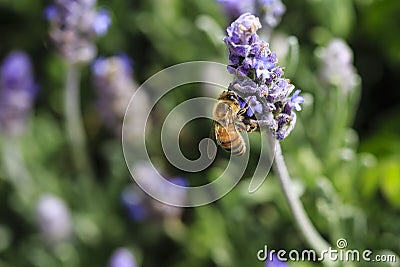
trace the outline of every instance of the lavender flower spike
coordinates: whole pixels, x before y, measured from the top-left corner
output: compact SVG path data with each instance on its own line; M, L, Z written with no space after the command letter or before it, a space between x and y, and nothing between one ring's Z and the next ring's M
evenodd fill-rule
M248 119L257 121L259 125L268 127L277 140L284 140L290 133L294 127L296 122L296 112L301 110L300 104L304 102L304 98L299 95L301 91L297 90L293 93L295 86L287 79L283 77L284 73L284 68L278 65L278 59L275 53L269 49L269 44L261 40L256 32L261 26L258 18L248 12L242 15L227 28L227 35L224 39L229 51L229 62L228 71L235 76L232 82L228 88L239 95L239 102L242 108L247 104L249 107L245 116Z
M357 73L355 68L353 64L353 52L349 46L341 39L332 39L325 48L321 49L319 55L321 59L322 65L321 63L320 78L324 85L331 85L340 87L345 93L349 92L356 87L359 81Z
M98 98L97 104L103 120L106 126L117 135L121 135L122 124L126 109L132 96L135 92L138 86L132 78L133 73L131 61L127 56L121 55L108 58L99 58L94 61L92 65L93 81ZM143 91L139 91L137 97L141 97L141 106L136 107L138 114L142 114L149 104L147 95ZM135 121L125 122L133 125L144 124L143 120L147 120L142 116L131 116L130 118ZM126 138L134 138L142 133L138 128L134 127L128 132L126 132Z
M0 72L0 131L4 134L10 136L17 136L23 133L25 125L32 108L33 102L37 89L33 79L32 66L28 55L23 52L16 51L9 54L3 62Z
M55 0L53 5L49 6L45 11L45 17L49 20L51 25L50 30L50 36L59 52L69 63L89 62L96 56L96 47L93 42L96 36L100 36L105 34L111 24L111 20L108 11L101 9L97 12L95 8L96 0Z

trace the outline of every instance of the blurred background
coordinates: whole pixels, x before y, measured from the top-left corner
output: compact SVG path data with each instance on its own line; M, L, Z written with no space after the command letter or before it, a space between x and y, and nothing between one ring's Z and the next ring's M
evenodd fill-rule
M127 101L141 83L162 69L178 63L196 60L206 60L228 64L228 53L222 38L234 15L228 5L239 5L237 1L120 0L98 1L95 10L108 9L107 16L95 15L98 27L90 31L76 24L81 39L90 39L88 44L80 46L87 57L82 60L66 56L64 44L70 42L73 35L58 36L54 28L68 25L68 21L57 21L51 1L0 0L0 59L1 65L0 147L2 154L0 169L0 266L113 266L266 266L256 258L257 251L267 245L270 249L300 250L309 248L296 226L274 172L270 173L267 180L255 194L248 194L247 189L253 167L258 163L258 133L250 136L251 152L249 166L244 178L227 196L211 204L195 208L175 208L161 204L144 194L132 181L122 153L121 140L121 125ZM400 32L398 28L399 0L283 0L284 12L274 14L278 19L275 24L264 20L262 36L269 40L271 49L278 54L279 64L286 67L286 77L301 90L305 100L295 128L282 145L288 168L310 218L323 237L335 247L337 238L345 238L350 249L370 249L376 254L400 254L400 92L399 88L400 50ZM148 146L152 158L165 177L178 184L198 185L207 183L223 171L229 155L221 151L212 166L201 173L189 174L174 168L165 158L159 143L159 129L168 111L181 102L196 96L210 95L210 91L198 86L189 86L185 90L169 95L152 114ZM186 157L194 159L199 156L197 142L208 135L212 122L200 120L184 127L180 137L181 147ZM75 132L74 123L69 123L65 92L75 77L81 98L73 109L81 116L86 145L78 144L68 135ZM351 262L342 266L399 266L382 263ZM148 174L148 166L138 164L134 171L144 179ZM289 262L288 266L324 266L319 262ZM141 120L142 107L137 107L137 119ZM70 67L79 69L79 75L74 77ZM112 22L106 34L102 29L108 27L108 15ZM63 0L69 5L75 1ZM143 106L147 98L143 94Z

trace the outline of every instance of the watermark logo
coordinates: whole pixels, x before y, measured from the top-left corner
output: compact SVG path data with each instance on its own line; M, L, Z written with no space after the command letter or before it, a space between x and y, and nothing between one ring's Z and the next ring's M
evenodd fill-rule
M376 253L368 249L361 250L353 249L346 249L348 245L347 240L343 238L339 238L336 243L337 248L330 247L320 252L310 249L300 251L296 250L282 250L269 249L267 245L258 251L256 255L258 260L263 261L267 260L272 261L272 256L275 255L278 260L283 262L292 261L298 261L313 262L317 261L338 262L377 262L396 263L400 261L395 254L386 253L388 254Z
M337 248L342 249L346 248L348 244L347 245L347 240L343 238L339 238L341 239L338 239L336 243L337 247Z
M135 182L149 195L159 201L173 206L190 207L205 205L221 198L234 188L243 176L248 164L250 147L247 132L241 131L247 148L242 156L230 156L228 164L219 177L212 177L212 182L198 186L192 187L174 184L165 179L161 176L162 171L154 163L147 149L149 145L160 142L164 156L172 166L188 173L197 173L203 171L212 165L216 158L217 146L213 140L205 138L197 144L193 144L193 149L200 151L200 157L194 160L186 158L180 149L179 138L180 133L185 125L197 119L208 119L211 131L213 119L213 108L217 101L218 95L227 88L232 79L228 72L226 65L214 62L196 61L175 65L159 72L147 80L140 86L131 99L125 115L122 132L123 146L123 151L126 163ZM149 139L150 134L147 125L152 112L158 108L166 95L174 94L179 95L179 90L188 85L194 85L196 89L200 91L202 86L212 90L211 96L204 96L188 99L178 104L172 108L164 119L152 128L160 131L161 136L160 140ZM269 173L273 160L275 149L275 141L263 127L260 131L261 146L259 160L251 179L249 186L249 193L255 192L261 185ZM144 177L134 174L138 164L149 166L153 173ZM143 93L149 97L149 105L143 106ZM129 138L133 128L140 133L133 138ZM186 194L186 203L180 199L173 196ZM142 116L147 119L141 120L134 119L138 116ZM140 106L140 114L137 113ZM211 142L211 149L208 147Z

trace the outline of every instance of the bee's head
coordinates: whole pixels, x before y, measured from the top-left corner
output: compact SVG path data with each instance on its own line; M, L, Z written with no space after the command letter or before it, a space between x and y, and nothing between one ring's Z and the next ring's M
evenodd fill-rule
M239 104L238 100L238 96L232 91L228 90L229 91L225 91L220 95L219 99L222 100L233 102L236 104Z

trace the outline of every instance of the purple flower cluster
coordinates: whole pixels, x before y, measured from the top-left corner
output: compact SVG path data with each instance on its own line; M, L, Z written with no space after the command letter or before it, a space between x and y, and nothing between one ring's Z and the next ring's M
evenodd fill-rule
M93 80L93 84L96 90L97 96L97 105L105 125L117 135L121 134L122 123L129 101L136 89L137 85L132 78L133 73L132 66L130 59L123 55L106 58L99 58L94 61L92 65ZM138 107L139 110L146 105L147 101L146 94L143 97L143 107ZM137 120L142 119L143 118L135 118L141 116L130 116ZM131 129L131 131L139 131L136 129ZM132 122L134 126L137 122ZM132 135L138 134L140 133L132 133Z
M229 62L228 71L236 76L228 88L237 93L240 97L239 101L242 108L249 104L249 108L246 115L251 119L257 120L260 125L268 127L278 140L283 140L289 135L295 124L296 120L296 115L294 110L298 111L302 110L300 104L304 102L304 98L299 95L300 90L296 90L292 95L295 87L291 84L289 80L283 77L284 71L282 67L277 65L278 60L276 54L269 49L269 44L261 40L256 32L261 26L259 19L250 13L246 13L242 15L227 28L227 36L223 39L229 50Z
M281 18L285 12L286 8L284 4L279 0L216 0L222 7L229 18L233 20L243 13L248 12L255 14L262 18L262 24L267 27L272 28L276 27L280 22Z
M143 192L140 188L131 186L133 187L126 188L122 193L121 197L122 203L128 212L129 217L134 221L140 221L148 219L164 217L169 218L179 217L183 210L181 207L173 206L166 204L154 199ZM166 188L150 182L159 179L151 166L146 163L137 163L134 169L135 178L138 179L143 183L152 183L148 185L158 191L158 195L163 195L168 197L168 199L174 199L174 202L182 203L182 207L186 200L186 193L178 194L171 192ZM180 177L175 177L167 180L177 185L187 186L187 179Z
M3 62L1 66L0 75L0 129L2 133L11 136L17 136L22 134L28 117L32 108L34 98L36 94L37 88L33 80L32 67L29 57L24 52L16 51L9 54Z
M141 105L134 108L136 113L141 114L145 112L149 105L149 101L148 96L144 90L136 91L138 87L137 83L133 79L133 71L131 59L124 55L118 55L107 58L97 58L93 63L91 67L93 76L93 84L96 90L97 98L97 105L103 121L106 126L118 136L122 134L122 125L127 107L132 96L136 92L136 97L141 99ZM128 125L141 125L146 123L150 125L150 121L146 121L146 117L142 116L126 116L124 122ZM139 127L130 127L124 131L125 138L135 141L143 132Z
M96 47L93 43L94 38L105 34L111 24L111 21L108 10L102 9L95 11L96 0L55 0L54 4L48 7L45 11L46 18L51 22L50 36L62 56L70 63L87 62L91 61L96 56Z

